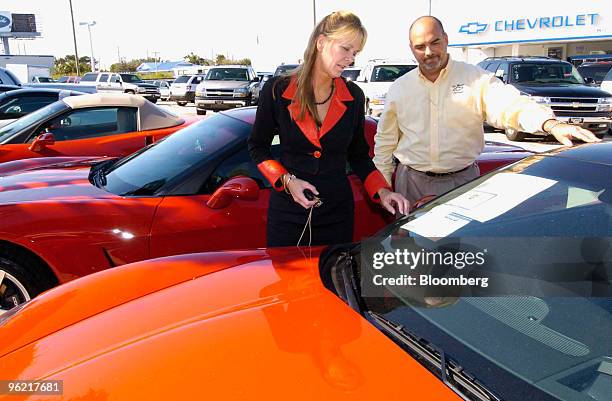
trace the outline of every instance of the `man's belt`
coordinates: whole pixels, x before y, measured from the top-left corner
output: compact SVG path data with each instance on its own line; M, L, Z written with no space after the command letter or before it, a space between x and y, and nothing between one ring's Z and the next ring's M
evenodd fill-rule
M440 173L428 171L424 172L423 173L431 177L445 177L449 176L465 171L470 168L473 165L471 164L464 168L456 171Z

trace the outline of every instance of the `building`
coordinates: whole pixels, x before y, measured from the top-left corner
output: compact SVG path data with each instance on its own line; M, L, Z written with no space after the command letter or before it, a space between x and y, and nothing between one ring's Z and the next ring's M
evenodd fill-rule
M472 17L465 17L466 13L459 13L441 10L434 14L442 20L449 38L449 52L455 58L473 63L477 63L486 57L501 56L546 56L566 60L574 56L605 54L612 54L612 7L608 1L586 0L578 2L545 0L541 1L517 0L510 2L495 2L475 0L470 5Z

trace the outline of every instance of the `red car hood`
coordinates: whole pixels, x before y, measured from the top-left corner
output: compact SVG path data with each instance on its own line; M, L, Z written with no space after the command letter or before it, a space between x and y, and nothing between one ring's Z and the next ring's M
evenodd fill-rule
M319 278L317 252L293 249L190 255L147 261L95 274L51 290L33 301L1 326L0 364L4 377L15 379L61 379L64 383L63 399L103 397L112 394L115 399L282 399L303 400L404 398L450 400L459 399L451 390L322 285Z
M8 204L46 200L72 200L86 198L96 199L114 197L114 195L96 187L89 182L88 177L91 164L107 159L96 157L75 157L71 158L47 158L23 160L0 164L0 204Z

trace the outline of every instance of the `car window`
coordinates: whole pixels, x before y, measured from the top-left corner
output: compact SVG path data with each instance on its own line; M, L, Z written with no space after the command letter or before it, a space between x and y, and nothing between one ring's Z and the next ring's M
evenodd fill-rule
M82 77L80 81L83 82L95 82L98 74L94 73L87 73Z
M342 72L342 76L346 78L349 81L355 81L359 75L361 70L357 69L354 69L350 70L345 70Z
M58 100L57 99L57 95L39 95L37 96L27 96L12 98L10 98L0 104L0 114L4 114L7 118L16 118L30 113Z
M177 83L176 84L180 83L184 83L188 82L191 76L187 75L181 75L183 76L179 76L173 83Z
M253 162L246 148L242 148L237 152L224 160L220 164L213 172L198 193L205 194L211 194L224 183L231 178L238 176L243 176L253 178L261 189L271 188L270 184L263 176L257 167ZM271 150L274 158L280 157L280 143L272 145Z
M94 108L75 110L71 111L53 119L41 127L42 131L51 132L54 136L56 141L74 140L132 132L137 130L137 108L123 107L100 107Z
M511 82L517 83L524 82L547 83L566 83L583 84L584 82L582 78L574 66L568 63L536 63L530 62L528 63L517 63L512 65L511 70Z
M248 72L246 68L212 68L208 73L206 77L207 80L227 80L244 81L248 81L249 77Z
M108 80L109 75L107 74L101 74L99 80L99 82L107 82Z
M235 146L238 141L243 141L253 126L242 121L218 113L210 118L189 126L181 131L181 135L172 135L167 137L141 152L122 160L107 173L104 189L112 193L120 195L152 195L167 183L173 182L180 177L201 177L201 182L206 181L207 177L205 172L218 155ZM199 188L203 185L199 184L195 188Z
M490 72L496 72L498 67L501 63L500 61L495 61L488 64L485 69Z
M383 65L379 66L376 66L373 68L371 82L392 82L394 81L416 67L416 65Z

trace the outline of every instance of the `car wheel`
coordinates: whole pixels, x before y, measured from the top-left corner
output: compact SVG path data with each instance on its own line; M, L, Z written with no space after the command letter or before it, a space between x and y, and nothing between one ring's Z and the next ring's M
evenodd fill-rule
M187 104L187 102L185 101L177 101L177 105L182 106L186 106Z
M20 251L13 249L3 249L0 253L0 315L18 305L28 301L40 293L56 285L58 283L50 278L48 274L44 274L45 268L33 257Z
M512 141L523 141L525 138L525 133L509 128L506 128L508 129L505 129L505 133L508 139Z
M204 109L205 110L197 109L196 110L197 115L206 115L206 112L208 112Z
M130 94L135 94L135 92L130 90L126 90L128 91L125 91L125 93Z

